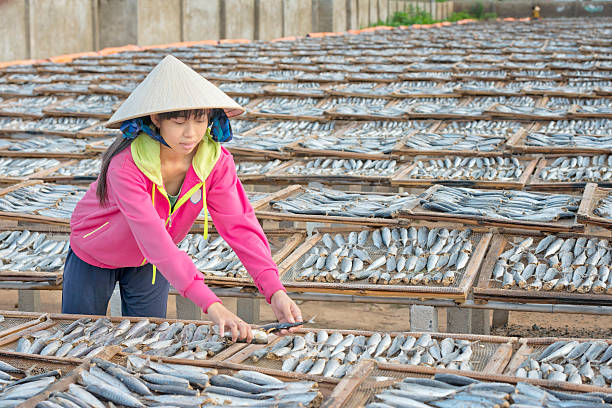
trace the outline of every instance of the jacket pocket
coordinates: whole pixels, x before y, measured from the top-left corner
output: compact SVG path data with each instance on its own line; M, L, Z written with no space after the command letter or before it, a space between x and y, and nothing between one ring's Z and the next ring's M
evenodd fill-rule
M108 221L103 224L95 229L83 235L83 238L87 238L93 234L97 232L105 227L109 224L109 221Z

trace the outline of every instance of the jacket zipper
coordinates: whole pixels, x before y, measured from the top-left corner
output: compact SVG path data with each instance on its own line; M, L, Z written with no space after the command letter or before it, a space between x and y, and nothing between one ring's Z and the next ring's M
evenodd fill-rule
M84 235L83 238L86 238L96 232L104 227L108 224L109 224L109 221L106 222L97 228Z

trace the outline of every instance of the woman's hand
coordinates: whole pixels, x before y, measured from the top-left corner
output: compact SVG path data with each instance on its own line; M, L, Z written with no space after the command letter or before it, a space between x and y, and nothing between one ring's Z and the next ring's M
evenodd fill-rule
M218 325L220 337L223 337L226 329L232 332L232 341L235 342L239 339L246 339L247 343L251 343L253 336L251 327L247 323L231 312L219 302L216 302L209 306L207 312L211 319Z
M293 323L302 321L302 315L300 310L296 303L287 295L285 291L279 290L272 295L271 302L271 306L276 317L279 322ZM286 335L296 330L295 328L291 328L288 330L282 330L279 335Z

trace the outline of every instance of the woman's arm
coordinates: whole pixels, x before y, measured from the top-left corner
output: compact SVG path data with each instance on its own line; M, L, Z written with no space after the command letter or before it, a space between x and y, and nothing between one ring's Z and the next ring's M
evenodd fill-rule
M240 181L236 173L235 164L230 153L222 147L221 156L206 182L207 194L207 206L217 230L223 238L233 249L253 279L256 286L271 305L277 319L281 322L291 322L302 321L301 310L289 297L279 279L277 266L272 258L268 242ZM287 334L287 330L280 333Z
M230 153L222 148L221 156L206 182L206 200L207 206L216 228L223 238L232 248L253 279L256 286L265 297L269 304L273 294L280 290L285 290L279 278L277 266L272 258L268 242L240 181L237 176L233 159Z

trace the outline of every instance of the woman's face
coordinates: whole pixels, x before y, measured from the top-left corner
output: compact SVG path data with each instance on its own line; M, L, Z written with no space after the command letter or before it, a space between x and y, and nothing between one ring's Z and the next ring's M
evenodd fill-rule
M157 114L151 115L152 122L158 127L160 134L174 152L181 153L186 155L192 152L200 142L205 135L208 125L208 118L206 113L201 116L197 117L192 116L188 118L181 117L161 120Z

